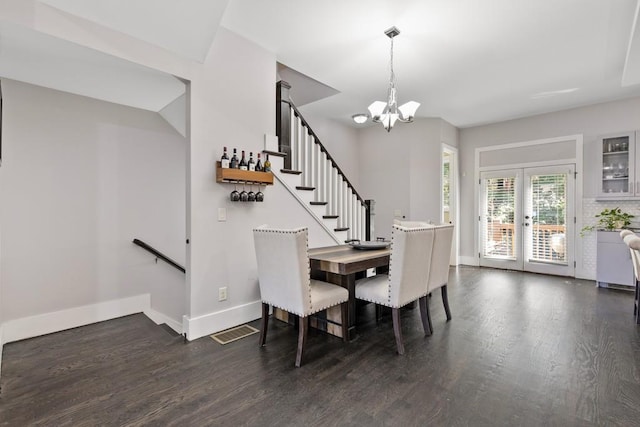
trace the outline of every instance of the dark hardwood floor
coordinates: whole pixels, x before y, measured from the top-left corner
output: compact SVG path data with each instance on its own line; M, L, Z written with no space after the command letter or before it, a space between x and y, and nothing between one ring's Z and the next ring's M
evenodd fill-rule
M373 306L363 307L358 314L358 339L345 345L340 339L311 331L302 368L293 368L297 340L295 328L278 321L270 321L266 347L258 348L258 334L223 347L208 337L186 344L140 314L6 345L3 359L0 402L0 424L9 426L236 425L325 426L387 425L506 426L578 425L640 426L640 329L633 320L633 293L595 288L593 282L497 270L462 267L452 270L448 294L454 320L446 322L439 291L431 300L434 335L424 338L418 309L402 311L406 356L396 356L390 315L376 325Z

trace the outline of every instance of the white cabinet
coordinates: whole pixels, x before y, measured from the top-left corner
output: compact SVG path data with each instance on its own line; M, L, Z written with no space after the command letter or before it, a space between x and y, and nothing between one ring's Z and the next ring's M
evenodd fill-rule
M640 185L637 181L640 177L640 169L637 155L640 151L636 149L636 137L635 132L623 132L600 137L597 145L599 164L599 168L596 170L599 176L598 181L598 189L597 200L620 200L634 198L640 198Z
M630 252L628 247L621 238L619 231L605 231L597 230L597 260L596 275L597 285L601 287L607 287L611 284L635 287L635 281L632 261Z

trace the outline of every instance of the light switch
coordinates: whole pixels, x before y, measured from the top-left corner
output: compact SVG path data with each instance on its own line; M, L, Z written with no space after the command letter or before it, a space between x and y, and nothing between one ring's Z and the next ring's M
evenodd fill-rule
M394 217L401 217L402 215L402 213L400 209L396 209L395 211L394 209Z
M222 207L218 208L218 220L219 222L223 222L226 221L227 217L227 215L226 208Z

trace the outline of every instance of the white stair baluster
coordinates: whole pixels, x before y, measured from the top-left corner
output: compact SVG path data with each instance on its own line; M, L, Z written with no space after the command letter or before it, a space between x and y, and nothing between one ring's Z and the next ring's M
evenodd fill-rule
M312 144L313 144L312 140L312 136L309 134L308 129L304 129L306 130L305 145L305 162L304 183L303 185L307 186L311 186L311 162Z
M354 235L353 224L353 211L352 190L347 184L347 227L349 227L348 234L348 238L354 238L353 233Z
M359 233L361 237L362 241L366 239L365 229L364 216L365 208L363 204L359 200L359 217L358 215L360 227L359 228Z
M321 196L322 188L322 184L321 164L322 162L320 146L316 143L314 146L314 170L315 186L316 188L314 201L322 201Z
M298 134L296 152L296 170L302 171L303 167L304 142L305 128L300 118L298 118Z
M337 174L337 187L336 202L337 200L336 209L336 215L339 215L338 222L338 227L342 228L344 225L345 219L342 211L343 207L343 202L342 193L343 189L342 184L342 179L341 175Z
M334 191L333 200L333 215L338 216L337 221L337 227L340 227L342 219L340 217L340 193L339 176L337 172L336 168L333 168L333 180L334 182L333 187Z
M318 177L318 182L317 201L323 202L327 201L326 195L327 181L326 170L326 166L327 160L325 152L320 151L319 155L320 161L319 160ZM325 215L326 213L326 206L325 208Z
M341 217L343 218L342 227L348 227L348 210L347 203L348 205L347 192L347 185L345 181L344 182L344 177L340 176L342 177L341 186Z
M352 193L350 197L350 203L352 211L351 215L352 235L355 236L352 238L359 238L358 234L357 207L357 199L353 193L353 189L351 189Z
M361 235L360 232L360 201L356 195L353 196L354 200L354 208L355 213L353 216L353 218L355 226L354 228L356 236L356 239L364 240Z
M327 215L333 215L332 210L333 202L332 204L333 185L333 181L332 168L331 164L328 160L325 166L326 168L326 177L327 181L326 194L326 200L328 203L326 211Z
M365 234L363 233L364 227L363 220L362 222L363 214L363 210L364 208L362 204L358 198L357 204L358 208L357 214L358 224L358 233L359 237L361 240L365 240L366 238Z
M291 167L292 170L297 170L297 160L299 141L299 133L300 121L299 117L294 115L292 122L295 126L293 128L291 135Z
M317 144L315 142L315 137L311 134L310 155L310 181L309 186L316 187L317 183L316 175L317 161L316 148ZM315 199L315 191L314 193L314 201Z

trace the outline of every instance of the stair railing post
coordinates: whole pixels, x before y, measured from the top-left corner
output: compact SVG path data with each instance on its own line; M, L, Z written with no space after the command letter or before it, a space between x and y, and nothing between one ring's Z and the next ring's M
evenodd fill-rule
M286 154L284 158L284 169L291 169L291 126L292 116L289 101L289 90L291 87L286 81L280 81L277 83L276 94L276 132L279 142L279 151Z
M371 199L367 199L365 202L365 240L372 240L372 236L374 231L374 220L372 216L375 215L375 201Z

